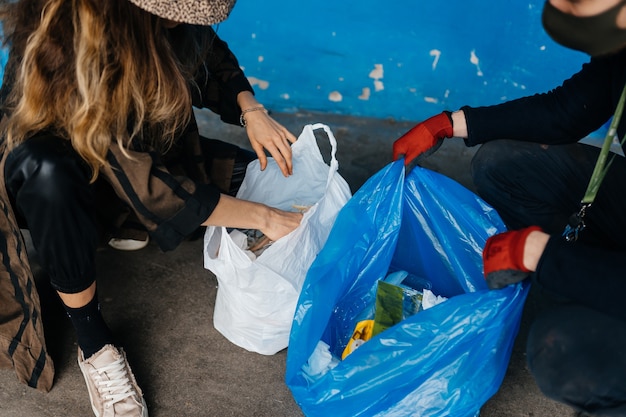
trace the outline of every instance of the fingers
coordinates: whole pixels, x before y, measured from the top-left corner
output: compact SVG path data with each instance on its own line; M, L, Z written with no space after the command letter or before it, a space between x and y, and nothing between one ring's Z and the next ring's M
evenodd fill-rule
M404 162L405 168L410 163L410 159L408 159L404 153L397 153L399 154L394 153L393 157L393 161L396 161L402 158L404 158Z
M395 145L393 147L393 160L395 161L402 157L404 154L404 152Z
M260 143L251 141L252 147L256 154L258 158L260 164L260 168L262 172L266 167L267 165L267 157L264 151L264 148Z
M514 270L501 270L499 271L495 271L488 274L485 277L488 288L492 290L501 289L509 285L518 283L526 279L530 276L531 273Z
M396 161L400 159L400 158L404 158L404 162L405 166L408 165L411 160L409 157L407 150L402 148L396 147L394 147L393 152L393 160Z
M403 145L397 142L395 143L393 149L393 160L396 161L399 159L404 157L404 165L407 166L410 164L417 155L405 146L400 146Z
M297 139L292 133L285 129L284 130L285 135L286 133L286 138L289 142L293 144L294 143L298 140Z
M266 146L267 151L268 151L279 167L284 176L290 176L293 172L291 148L287 145L277 145L271 144Z
M267 165L267 157L265 153L265 149L268 151L279 167L283 175L287 177L293 174L292 155L291 148L287 138L285 138L276 144L273 141L265 146L258 142L253 143L253 147L259 159L261 170L265 169Z
M410 150L410 146L407 146L407 142L405 137L404 137L400 139L399 139L394 142L392 150L393 150L393 159L394 161L399 159L404 156L405 157L406 157ZM405 164L408 163L408 158L405 159Z
M292 156L291 145L298 139L283 126L264 113L258 113L256 118L249 121L247 127L248 135L253 148L257 154L261 165L261 169L265 169L267 162L266 150L276 162L284 176L289 176L293 174Z
M283 175L288 176L293 174L292 156L292 152L289 140L289 138L285 138L281 141L280 141L277 147L277 154L270 152L277 161L283 173Z
M285 177L287 177L293 174L293 169L290 163L288 165L285 159L279 159L274 156L273 156L276 161L277 162L282 173Z
M266 147L267 149L278 164L284 176L288 176L293 173L291 144L289 137L294 135L287 135L287 131L283 129L283 131L279 132L279 136L272 142L270 146Z
M291 145L296 139L293 135L289 134L282 135L278 134L264 140L258 140L251 141L259 159L262 169L265 169L267 162L267 158L264 150L267 150L272 157L276 162L284 176L289 176L293 174L292 154Z

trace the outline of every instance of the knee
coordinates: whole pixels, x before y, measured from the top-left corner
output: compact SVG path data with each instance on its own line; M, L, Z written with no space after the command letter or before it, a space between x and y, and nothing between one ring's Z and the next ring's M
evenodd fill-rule
M563 355L567 349L563 344L567 344L566 339L557 324L553 326L549 319L544 317L534 323L530 331L527 343L527 359L528 367L536 382L541 391L547 396L556 400L562 400L565 396L563 390L567 385L571 377L568 371L564 366L568 361Z
M508 153L503 144L504 141L495 141L483 144L471 160L471 174L475 185L478 190L488 190L494 187L498 178L501 178L502 167L507 165L505 159Z
M74 195L78 189L88 189L90 175L86 165L67 140L53 136L37 136L27 140L16 148L8 155L5 168L5 179L8 192L19 202L27 198L30 203L42 203L47 205L64 200L70 194Z
M618 335L620 326L617 320L583 306L564 306L543 314L532 324L527 344L527 354L528 366L540 390L548 397L581 409L589 411L611 408L623 402L624 392L622 380L626 362L623 358L623 339Z

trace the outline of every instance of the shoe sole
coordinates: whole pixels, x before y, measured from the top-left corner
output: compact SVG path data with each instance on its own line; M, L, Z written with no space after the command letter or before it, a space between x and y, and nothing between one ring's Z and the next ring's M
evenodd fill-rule
M130 239L121 239L113 238L109 240L108 245L115 249L123 251L134 251L142 249L146 247L149 242L149 237L145 241Z

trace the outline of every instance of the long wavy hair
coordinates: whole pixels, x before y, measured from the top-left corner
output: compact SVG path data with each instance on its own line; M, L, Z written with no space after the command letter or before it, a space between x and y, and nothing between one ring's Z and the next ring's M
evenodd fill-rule
M106 154L113 141L124 151L136 137L159 147L169 147L176 136L190 121L192 110L189 81L191 74L208 48L211 39L196 36L190 32L185 45L176 48L186 52L184 62L176 55L163 20L140 9L127 0L3 0L0 9L5 39L17 56L14 72L13 86L4 104L9 116L4 132L7 144L11 149L38 131L49 130L71 141L74 148L92 169L92 181L96 179L100 168L107 165Z

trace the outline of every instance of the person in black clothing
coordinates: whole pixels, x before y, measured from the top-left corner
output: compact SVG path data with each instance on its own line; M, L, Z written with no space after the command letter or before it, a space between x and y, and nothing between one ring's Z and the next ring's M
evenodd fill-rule
M454 112L444 112L418 124L393 144L394 160L404 156L406 165L410 165L431 154L440 146L444 138L462 137L468 146L481 145L470 166L478 194L498 211L509 230L488 239L483 252L485 278L490 288L497 289L530 278L555 298L555 304L533 322L527 342L528 365L540 389L548 396L583 412L606 416L626 416L626 192L626 161L623 156L616 156L602 181L594 201L581 213L581 204L600 153L600 148L577 142L601 127L612 118L616 121L617 137L621 139L626 133L626 118L617 110L622 91L626 94L626 0L550 0L545 3L542 20L547 33L564 46L588 53L592 57L582 70L551 91L487 107L464 107ZM566 238L564 227L577 218L584 220L584 228Z

